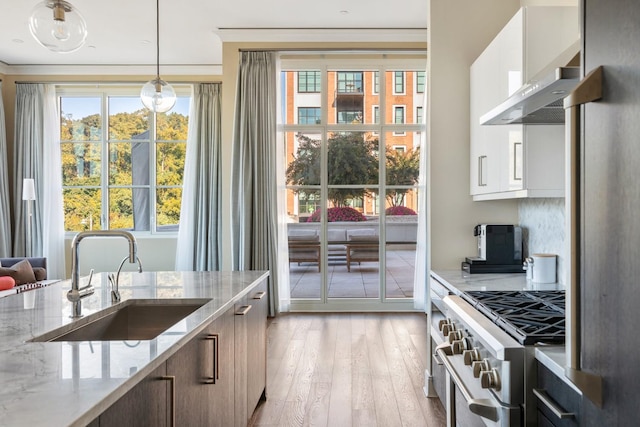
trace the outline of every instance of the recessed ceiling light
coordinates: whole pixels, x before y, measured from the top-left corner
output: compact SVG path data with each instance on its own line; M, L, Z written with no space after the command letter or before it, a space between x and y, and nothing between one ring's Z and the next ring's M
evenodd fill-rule
M23 43L25 42L21 39L16 38L11 40L15 43Z
M342 10L341 9L340 14L345 15L349 14L349 11L347 10Z

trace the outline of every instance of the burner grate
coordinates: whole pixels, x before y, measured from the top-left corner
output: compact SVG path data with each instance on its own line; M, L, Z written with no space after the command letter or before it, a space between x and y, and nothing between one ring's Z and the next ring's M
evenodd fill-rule
M565 331L565 296L564 291L470 291L464 293L463 297L472 305L522 344L529 345L539 342L556 343L564 343Z

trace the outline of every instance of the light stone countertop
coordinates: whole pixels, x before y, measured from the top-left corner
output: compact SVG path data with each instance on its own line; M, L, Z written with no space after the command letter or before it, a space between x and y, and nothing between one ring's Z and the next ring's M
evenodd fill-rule
M136 341L33 342L28 341L49 331L79 321L70 318L72 304L65 298L71 283L67 280L46 287L0 299L0 426L85 426L200 332L211 322L269 276L267 271L246 271L242 272L168 272L122 273L120 277L120 293L123 302L130 299L142 299L203 298L212 300L153 340ZM85 316L112 306L106 273L94 274L95 293L82 300L82 312ZM81 278L81 287L87 279Z
M558 283L548 284L537 284L527 280L525 274L513 273L478 274L469 274L461 270L433 270L430 274L457 296L466 291L508 291L531 290L565 290L564 286ZM566 363L565 349L564 345L550 345L548 346L536 346L534 354L537 360L548 368L558 377L573 387L571 383L564 377L564 367Z

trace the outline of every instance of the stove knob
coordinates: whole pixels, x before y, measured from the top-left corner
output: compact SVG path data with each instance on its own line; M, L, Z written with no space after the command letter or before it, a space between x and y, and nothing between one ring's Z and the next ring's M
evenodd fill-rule
M463 352L464 351L469 349L471 345L468 339L469 338L461 338L463 339L455 340L452 344L452 350L453 354L462 354Z
M480 375L481 387L485 389L493 389L499 392L501 385L499 374L497 369L494 368L490 370L482 371Z
M447 337L451 332L456 330L456 328L454 324L450 323L443 325L442 329L441 329L443 336Z
M453 345L454 341L460 340L463 338L463 334L461 330L454 330L448 333L448 340L451 345L452 343Z
M475 378L479 378L481 374L481 372L488 371L491 369L489 364L489 360L488 359L484 359L481 361L476 361L472 362L472 364L473 374Z
M470 350L466 350L462 352L464 359L464 364L468 366L471 366L473 362L481 360L481 356L478 348L477 347Z
M444 326L445 325L452 323L450 319L443 319L438 322L438 328L441 332Z

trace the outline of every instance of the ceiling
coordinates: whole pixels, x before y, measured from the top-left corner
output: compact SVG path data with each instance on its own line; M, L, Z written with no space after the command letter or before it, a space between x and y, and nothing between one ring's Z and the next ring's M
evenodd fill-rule
M182 74L203 72L210 73L222 69L222 41L364 41L426 41L427 0L235 0L231 1L195 0L176 1L160 0L160 54L161 72L167 73L168 68ZM76 52L61 54L48 51L34 40L28 29L28 19L32 9L40 0L0 0L0 72L8 73L12 71L27 73L31 70L79 69L98 70L107 66L111 68L122 66L130 74L136 74L131 65L139 66L140 73L147 73L156 62L155 0L68 0L84 15L89 33L85 45Z

